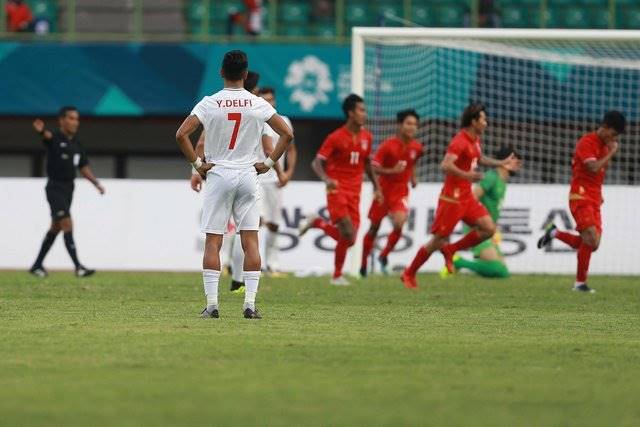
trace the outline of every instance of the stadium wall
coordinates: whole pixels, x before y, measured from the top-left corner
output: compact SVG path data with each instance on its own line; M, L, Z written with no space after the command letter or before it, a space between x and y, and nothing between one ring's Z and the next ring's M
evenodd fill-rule
M78 180L74 197L73 213L77 246L83 262L90 266L104 270L200 270L204 236L198 231L202 195L192 192L186 180L104 180L108 193L101 198L86 181ZM543 224L552 218L560 228L571 228L573 224L567 205L567 187L563 185L541 185L513 184L509 187L500 226L502 230L502 246L508 265L513 272L574 274L575 254L556 241L550 251L539 251L534 246ZM3 207L0 211L0 269L27 269L33 261L50 220L44 192L45 179L4 178L0 180L0 192L3 196ZM326 215L323 185L317 182L293 182L285 188L280 262L282 269L304 274L327 273L333 266L332 241L313 229L302 239L298 239L296 229L304 214L317 212ZM629 236L640 236L640 225L630 213L640 208L640 192L636 186L606 186L603 209L604 233L601 247L592 260L592 272L598 274L640 274L640 265L633 250L619 250L629 247ZM433 215L441 185L424 183L411 193L411 216L403 238L390 258L392 266L396 269L409 262L419 246L424 243ZM45 262L49 269L69 269L71 264L60 237ZM368 224L366 215L371 199L371 190L368 186L362 192L360 239ZM436 271L442 267L441 256L436 256L425 265L425 271ZM352 270L358 266L358 254L352 253L348 262ZM390 229L386 220L381 231L383 237Z

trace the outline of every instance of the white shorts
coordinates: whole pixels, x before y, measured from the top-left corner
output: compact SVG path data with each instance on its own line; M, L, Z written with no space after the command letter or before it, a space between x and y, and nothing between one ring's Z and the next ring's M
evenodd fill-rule
M282 189L278 187L275 182L260 183L261 190L260 205L263 222L280 225L282 216L281 212L282 210Z
M238 231L258 230L260 215L258 207L259 194L256 170L252 167L245 169L230 169L215 165L207 174L207 178L205 182L201 228L204 233L224 235L228 228L229 219L232 215Z

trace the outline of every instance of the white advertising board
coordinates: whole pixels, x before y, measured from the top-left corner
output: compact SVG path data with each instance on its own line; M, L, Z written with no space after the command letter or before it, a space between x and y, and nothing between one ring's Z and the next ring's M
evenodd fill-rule
M77 179L72 210L75 238L81 261L93 268L113 270L197 271L201 264L203 237L199 230L201 195L190 190L188 180L103 180L108 193L101 197L88 182ZM534 246L543 224L551 217L562 230L574 226L567 204L568 187L564 185L514 185L509 186L500 224L503 238L502 248L511 272L572 274L575 270L575 254L560 242L554 242L550 251L540 251ZM49 210L44 193L45 179L0 179L0 269L27 269L33 262L50 221ZM310 274L329 272L333 269L333 242L318 230L312 230L300 240L297 236L297 226L305 214L325 212L325 194L323 186L317 182L292 182L284 190L283 218L279 243L282 248L280 259L280 269ZM606 186L603 210L604 230L601 247L592 258L592 274L640 274L640 265L635 243L640 235L640 224L633 213L640 210L640 192L637 187ZM440 184L422 184L412 192L410 200L411 215L403 237L390 257L391 266L398 268L409 263L420 244L425 244L440 188ZM72 266L60 236L45 261L45 267L52 269L68 269ZM362 193L359 243L369 224L366 213L371 201L371 187L365 186ZM355 272L359 264L359 244L350 251L346 269ZM438 271L442 266L442 257L436 253L424 266L424 271ZM384 246L384 237L391 227L385 219L377 246Z

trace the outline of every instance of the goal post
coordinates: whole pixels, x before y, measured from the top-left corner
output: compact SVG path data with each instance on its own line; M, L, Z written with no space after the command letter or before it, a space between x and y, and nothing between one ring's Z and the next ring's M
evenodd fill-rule
M483 136L483 152L490 156L502 146L512 146L525 161L523 169L510 181L527 185L524 191L510 190L508 194L525 200L524 205L541 212L543 206L566 207L564 196L571 174L571 163L576 141L583 134L596 129L604 113L609 110L621 110L627 118L627 133L621 137L619 151L609 167L605 185L634 186L640 183L640 31L609 30L399 28L356 28L352 35L352 91L364 97L368 111L368 127L374 137L374 148L396 132L395 114L402 109L415 108L422 119L417 138L425 144L426 154L417 164L418 180L437 184L422 187L431 192L444 178L439 166L449 142L459 128L459 116L470 101L481 102L486 105L489 125ZM611 197L606 207L608 223L617 225L616 229L609 229L609 242L632 231L625 211L633 209L632 196L619 197L615 194L632 194L634 188L617 188L605 193L605 198ZM616 256L606 261L609 271L625 271L628 263ZM527 228L529 235L538 234L544 219L536 212L535 224ZM355 271L361 247L360 238L352 252L351 269ZM425 221L421 219L417 240L426 239ZM418 212L428 202L412 198ZM567 213L564 227L572 225ZM394 258L407 257L405 251ZM549 194L556 194L550 201Z
M417 168L422 181L440 181L443 177L434 165L443 153L447 143L458 128L458 117L469 100L483 102L487 107L490 124L485 136L489 154L500 145L513 145L527 160L527 166L517 178L517 182L538 183L568 183L572 151L577 137L594 128L606 110L618 109L624 112L630 124L625 141L637 141L640 110L640 31L613 30L481 29L426 28L366 28L355 27L352 36L352 91L365 97L369 112L369 126L375 138L375 145L395 132L394 112L406 108L415 108L421 116L422 126L419 136L426 142L429 153ZM640 144L623 144L608 174L608 184L634 184L640 181Z

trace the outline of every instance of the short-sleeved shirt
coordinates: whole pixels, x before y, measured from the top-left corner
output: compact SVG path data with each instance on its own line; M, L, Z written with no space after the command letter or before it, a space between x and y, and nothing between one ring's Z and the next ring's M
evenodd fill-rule
M317 153L317 157L326 161L326 174L331 178L338 182L338 191L352 194L356 193L359 194L361 190L366 159L370 156L372 144L372 136L369 131L363 128L356 134L352 134L344 125L330 134L325 140Z
M225 88L213 95L204 97L193 109L191 114L196 116L204 127L205 133L204 151L206 161L221 166L236 169L241 169L253 166L263 158L261 139L264 125L276 112L274 108L262 98L256 96L241 88Z
M577 143L572 163L571 196L572 199L584 199L592 201L599 204L602 202L602 186L608 165L606 164L596 172L590 172L586 167L586 162L594 160L599 160L608 154L609 150L607 146L598 136L596 132L592 132L584 135Z
M412 140L407 143L405 143L397 137L391 137L383 142L378 148L373 156L372 163L385 168L393 168L400 162L405 162L405 168L403 172L395 174L384 175L380 175L378 180L383 194L388 194L389 192L400 193L404 196L408 193L408 185L411 178L417 161L423 154L423 145L416 140Z
M481 155L481 142L480 138L473 139L466 130L462 130L454 136L449 145L446 153L458 156L454 163L459 169L469 172L475 170ZM441 196L454 199L463 199L473 197L471 188L472 183L466 179L450 174L446 174Z
M477 184L482 188L483 192L480 202L486 207L495 223L497 223L505 196L507 184L495 169L493 169L488 171L484 174L483 179Z
M59 130L54 130L50 139L42 139L46 149L47 164L46 162L47 175L50 180L57 181L73 181L76 176L76 170L89 164L88 159L85 151L77 137L70 138Z
M277 183L278 179L277 174L274 168L272 168L264 174L260 175L260 181L264 183L270 182L271 183ZM279 134L272 129L269 125L265 123L262 134L263 136L267 136L271 138L274 148L279 139ZM285 167L285 155L283 154L280 158L278 162L283 171ZM289 118L285 116L281 116L290 129L293 129L292 124ZM266 159L266 153L263 152L263 159L267 160ZM290 143L294 143L293 141Z

